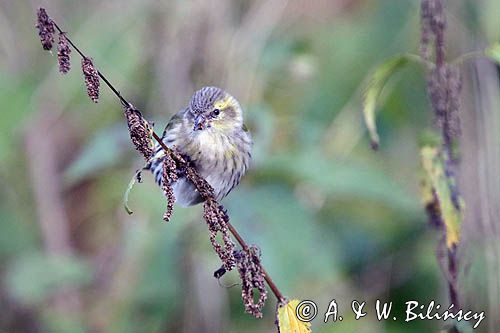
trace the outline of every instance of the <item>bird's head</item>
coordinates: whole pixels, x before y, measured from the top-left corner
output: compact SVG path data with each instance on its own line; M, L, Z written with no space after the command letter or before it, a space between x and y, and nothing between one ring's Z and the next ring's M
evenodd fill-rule
M243 125L243 117L241 107L236 99L220 88L214 87L204 87L194 93L190 101L188 112L189 121L192 125L193 132L204 131L208 130L226 133L230 133L236 129L240 129Z

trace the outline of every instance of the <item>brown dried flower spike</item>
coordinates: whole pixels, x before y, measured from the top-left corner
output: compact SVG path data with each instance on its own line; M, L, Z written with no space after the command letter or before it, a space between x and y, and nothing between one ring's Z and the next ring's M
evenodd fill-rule
M55 33L55 29L53 21L50 18L44 8L39 8L37 12L37 22L36 26L39 31L39 36L44 50L51 50L54 42L54 38L53 34Z
M221 206L212 198L208 198L204 203L204 218L208 226L210 234L210 240L212 245L222 262L225 270L229 271L233 269L236 263L234 255L234 251L235 245L230 236L227 223L229 218ZM217 241L217 234L221 232L222 238L222 244Z
M97 104L99 97L99 88L100 84L99 77L98 73L94 66L91 58L85 57L82 60L82 69L85 80L85 82L87 89L87 93L90 98Z
M267 296L267 291L265 287L265 281L260 262L260 250L255 246L250 246L247 251L243 250L236 251L235 256L237 268L242 282L242 297L245 307L245 311L251 314L257 318L262 318L262 308L264 307ZM259 298L256 304L254 300L254 289L257 289L259 293Z
M69 72L71 66L70 62L70 58L71 48L70 49L66 36L66 32L65 34L64 32L59 34L58 49L58 55L59 71L63 74L65 74Z
M178 180L177 170L177 166L175 162L167 151L165 158L163 162L163 170L162 188L167 199L167 207L165 212L163 216L163 219L168 222L171 218L173 213L173 206L175 202L175 198L172 186L172 184Z
M129 103L127 104L123 103L124 110L124 114L126 118L132 143L133 143L136 149L142 154L147 162L153 156L154 150L153 152L154 143L152 137L152 129L148 121L142 116L141 112L136 109L133 105Z

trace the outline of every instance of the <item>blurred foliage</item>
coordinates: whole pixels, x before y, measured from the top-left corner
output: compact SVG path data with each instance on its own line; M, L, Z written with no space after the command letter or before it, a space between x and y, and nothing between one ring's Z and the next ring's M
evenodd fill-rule
M429 321L377 321L373 313L357 322L349 308L352 299L394 301L395 316L404 319L404 302L408 300L447 302L435 256L436 235L426 227L426 217L419 198L419 155L417 136L432 124L423 76L417 68L405 68L405 76L387 90L377 85L375 95L384 94L376 129L383 143L378 153L371 152L362 122L362 83L372 68L394 54L419 51L418 2L409 0L265 1L126 1L86 2L47 0L42 3L67 33L93 58L98 68L150 119L156 120L155 130L160 134L169 117L184 105L195 88L212 84L225 87L242 102L255 143L253 166L241 185L223 201L234 224L248 242L261 247L263 264L283 293L294 298L316 300L321 315L335 297L345 321L325 325L319 317L312 324L313 332L409 332L438 331L441 323ZM104 88L99 105L88 101L79 70L79 59L73 54L73 70L62 78L57 72L56 58L41 49L34 27L34 14L39 3L2 1L0 5L0 98L2 109L0 120L0 332L274 332L275 301L270 297L262 321L244 314L239 287L223 288L211 275L220 265L210 246L200 207L176 208L171 223L162 223L165 200L149 174L130 194L129 203L135 214L127 215L121 202L129 180L143 163L130 144L119 102ZM46 152L30 150L27 138L34 136L42 141L51 136L55 152L54 171L58 182L53 183L62 205L64 228L41 217L44 201L52 198L38 194L43 188L33 175L40 166L32 164ZM491 0L478 5L473 1L462 2L477 7L487 38L498 38L497 1ZM67 236L68 253L50 247L59 231ZM58 304L62 288L78 299L67 306ZM239 280L233 271L220 282L227 286ZM39 127L40 119L50 119L49 126Z
M500 42L496 42L498 43L495 43L486 48L485 53L485 54L493 60L500 63Z

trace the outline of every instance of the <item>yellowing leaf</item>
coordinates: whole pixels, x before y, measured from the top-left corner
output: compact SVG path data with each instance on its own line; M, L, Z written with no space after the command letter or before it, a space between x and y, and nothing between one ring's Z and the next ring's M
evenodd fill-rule
M500 42L496 42L485 49L485 55L490 58L494 61L500 63Z
M296 315L296 311L299 301L297 300L290 300L287 304L279 306L278 311L278 324L280 333L311 333L311 324L308 322L304 322L299 320Z
M363 112L365 123L370 134L372 148L377 150L379 143L379 138L376 127L375 120L375 110L378 98L387 80L399 69L403 67L408 63L410 58L406 55L398 55L387 60L378 66L369 78L363 96Z
M421 148L421 154L422 164L425 174L423 182L423 190L424 202L429 205L434 199L434 193L439 210L440 217L445 226L446 234L446 243L448 248L452 248L457 245L460 239L460 226L463 215L463 204L460 198L457 198L458 202L458 207L454 202L452 196L454 195L451 187L455 186L454 179L445 174L444 160L438 147L425 146Z
M433 204L434 200L433 188L430 180L429 177L424 177L421 182L421 189L422 201L425 207L426 206Z

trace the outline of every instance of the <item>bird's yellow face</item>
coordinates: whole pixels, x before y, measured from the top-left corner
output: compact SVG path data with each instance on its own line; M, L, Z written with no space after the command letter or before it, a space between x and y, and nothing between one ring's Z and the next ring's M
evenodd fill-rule
M190 112L192 116L193 130L196 133L200 131L216 132L221 133L228 134L242 128L243 124L242 110L237 100L227 93L218 88L212 87L206 87L196 92L193 96L190 105Z

